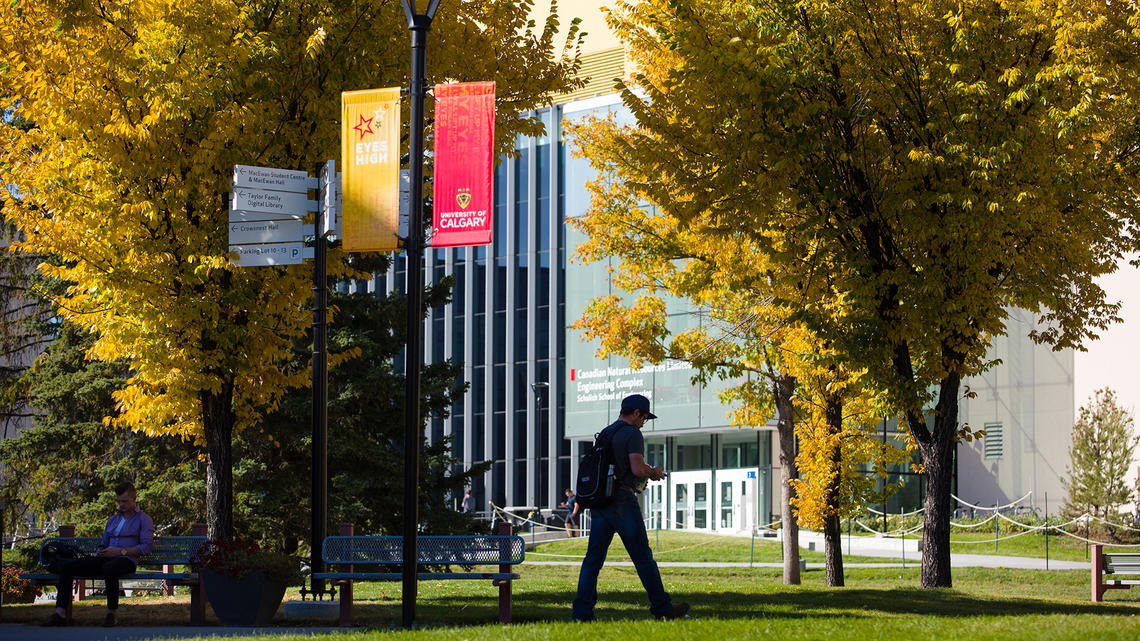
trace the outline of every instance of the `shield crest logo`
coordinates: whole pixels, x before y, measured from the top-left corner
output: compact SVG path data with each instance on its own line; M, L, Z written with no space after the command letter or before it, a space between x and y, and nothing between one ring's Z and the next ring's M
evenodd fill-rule
M466 209L471 201L470 188L460 188L456 196L456 201L461 209Z

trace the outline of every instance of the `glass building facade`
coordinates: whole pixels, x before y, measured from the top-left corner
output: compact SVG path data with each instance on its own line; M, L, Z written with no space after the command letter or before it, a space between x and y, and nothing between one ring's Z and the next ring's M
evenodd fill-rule
M616 95L555 106L535 114L544 122L547 136L517 139L514 157L502 158L496 168L493 242L490 246L426 250L425 281L429 285L451 276L455 283L451 303L430 310L424 328L425 363L451 359L464 364L458 385L467 384L466 392L458 397L449 418L430 418L427 436L431 442L447 437L464 467L490 460L490 470L471 487L481 511L491 507L554 509L564 499L563 490L571 485L583 444L616 416L616 397L639 390L651 396L664 390L682 401L672 425L662 428L662 419L645 428L648 460L668 465L673 461L683 476L701 466L706 470L722 465L728 469L771 464L771 440L768 433L728 428L714 390L689 384L690 369L673 365L647 375L656 382L645 389L620 389L598 403L581 403L576 395L568 418L567 398L576 392L575 370L615 364L592 356L596 348L579 340L567 327L600 288L609 288L604 266L571 265L569 259L579 239L565 225L567 218L583 213L588 205L586 184L594 175L586 160L574 157L562 134L563 122L608 112L618 105ZM403 255L397 255L393 269L381 280L351 286L383 294L403 287L406 265ZM670 495L659 488L646 493L648 509L666 524ZM711 427L733 432L722 437L708 433L679 437L682 431ZM701 403L718 408L711 423L698 419ZM567 341L574 343L570 351L582 357L575 367L567 365ZM688 496L711 495L711 487L692 487ZM713 515L686 519L711 522Z
M535 114L544 122L547 136L517 139L514 156L500 159L495 176L493 242L490 246L428 250L425 254L425 280L429 285L451 276L456 284L451 303L430 310L425 326L425 363L451 359L464 364L459 384L468 384L447 418L431 418L427 436L432 441L450 437L454 452L465 467L487 460L493 464L471 487L482 512L494 506L549 511L558 506L575 475L583 443L616 417L621 397L634 392L648 395L659 418L644 427L647 461L665 465L670 474L665 483L652 483L643 495L643 508L652 525L710 531L741 531L773 522L778 511L779 479L774 423L741 429L730 425L718 392L733 381L717 381L706 386L692 382L693 371L684 363L668 362L634 371L622 358L597 358L597 347L569 328L592 298L612 292L608 263L584 264L570 259L582 236L566 223L589 207L588 182L597 176L585 159L575 158L563 135L564 125L595 115L629 118L615 94L559 105ZM1047 383L1068 389L1069 405L1053 409L1036 433L1067 433L1071 423L1071 357L1031 369L1019 377L1014 406L1033 396L1025 391ZM1013 465L994 466L991 456L986 473L998 481L977 494L999 503L1024 486L1050 490L1060 479L1042 473L1041 479L1001 479ZM891 470L890 481L907 480L906 487L883 506L891 513L921 506L922 481L905 465ZM702 323L700 315L679 301L667 301L668 325L676 331ZM964 403L962 414L966 421L1013 424L1020 419L995 409L975 418L981 399ZM355 285L384 293L402 285L406 266L399 255L384 280ZM991 396L998 398L1008 389L1001 366L970 385L995 389ZM955 479L986 478L970 464L968 454ZM999 340L994 357L1008 360L1011 349ZM887 439L901 439L896 425L890 421ZM1034 461L1052 453L1026 450ZM1051 397L1065 399L1064 390L1056 389ZM1019 346L1028 339L1006 340Z
M431 285L449 277L455 282L451 303L430 309L424 327L424 362L433 363L450 359L463 364L463 373L456 385L467 384L466 392L458 397L448 418L431 417L426 435L431 442L450 436L453 452L465 468L482 461L492 461L492 467L471 487L482 512L492 503L508 507L557 505L569 475L570 443L562 439L562 398L558 377L564 345L565 309L563 299L566 258L564 250L559 110L551 108L538 114L550 135L517 140L515 157L501 159L495 171L493 243L487 246L425 250L425 283ZM383 280L366 285L381 294L403 287L406 266L402 254Z

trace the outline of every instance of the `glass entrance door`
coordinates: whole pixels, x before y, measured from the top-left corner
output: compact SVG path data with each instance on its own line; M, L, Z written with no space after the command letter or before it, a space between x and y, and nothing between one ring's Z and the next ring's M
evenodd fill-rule
M675 498L673 503L675 507L674 511L673 526L676 529L687 529L691 521L689 514L690 510L689 499L689 485L684 483L678 483L674 485Z
M748 531L755 525L763 527L767 522L768 492L768 469L744 469L717 470L717 488L716 523L718 531L731 532L741 532Z
M693 520L692 529L704 530L709 528L708 508L709 506L708 488L709 484L707 481L693 483Z
M711 471L687 471L670 474L672 499L671 521L670 527L678 529L695 530L710 530L713 524L715 497L712 491Z
M664 484L660 483L655 483L649 485L643 495L645 502L645 513L647 516L647 529L651 530L668 527L665 522Z
M717 527L722 530L729 531L735 530L735 518L738 508L736 497L735 487L737 483L733 481L722 481L719 483L721 488L720 497L720 521Z

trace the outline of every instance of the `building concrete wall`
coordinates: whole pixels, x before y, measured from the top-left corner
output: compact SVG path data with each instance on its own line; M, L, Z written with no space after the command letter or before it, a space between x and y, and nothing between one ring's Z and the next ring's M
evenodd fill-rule
M1063 485L1075 412L1073 396L1074 352L1069 349L1054 352L1048 345L1036 345L1027 335L1036 325L1031 313L1011 309L1007 336L995 338L989 357L1002 362L983 374L969 378L964 383L975 396L961 399L960 410L961 420L976 430L990 428L986 437L969 443L961 443L958 449L958 496L966 502L986 505L1010 503L1029 495L1021 504L1043 512L1047 493L1050 513L1055 513L1067 495ZM1001 454L987 456L986 440L995 438L998 425L1002 433Z

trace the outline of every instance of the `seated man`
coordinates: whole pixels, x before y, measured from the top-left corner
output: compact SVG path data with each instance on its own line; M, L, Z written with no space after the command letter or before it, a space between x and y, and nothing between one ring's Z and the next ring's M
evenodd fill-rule
M108 612L103 625L109 627L116 626L116 613L118 605L120 577L134 572L141 557L151 551L154 534L154 526L151 518L136 507L136 488L129 482L123 482L114 488L119 509L107 522L97 556L63 561L60 566L58 591L55 611L43 626L64 626L71 625L67 618L72 596L73 583L76 577L102 578L105 582Z

